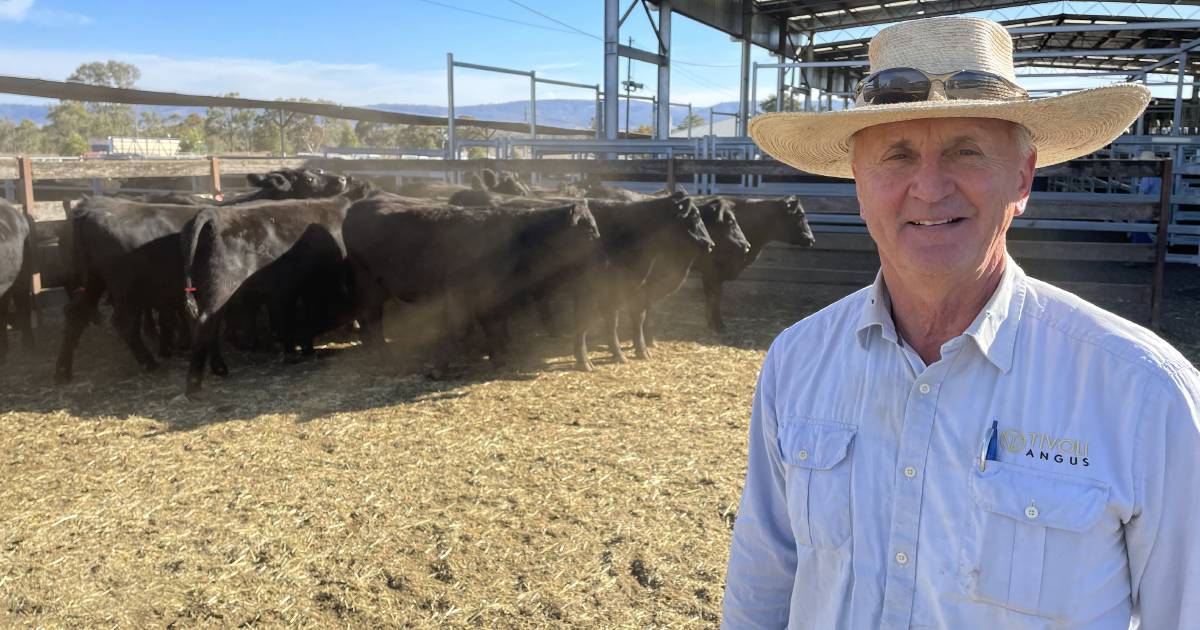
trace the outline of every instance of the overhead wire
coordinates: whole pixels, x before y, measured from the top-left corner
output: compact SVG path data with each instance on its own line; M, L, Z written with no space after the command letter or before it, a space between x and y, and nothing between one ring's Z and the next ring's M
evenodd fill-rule
M549 31L571 34L575 34L570 31L563 29L531 23L464 8L432 0L418 0L424 3L461 12L472 14L487 18Z

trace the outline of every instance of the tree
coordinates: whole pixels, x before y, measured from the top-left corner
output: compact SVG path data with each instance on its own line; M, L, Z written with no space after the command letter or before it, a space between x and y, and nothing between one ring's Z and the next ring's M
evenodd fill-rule
M212 107L207 110L204 125L207 143L212 153L222 153L251 150L257 115L255 110L225 107ZM238 93L234 92L223 95L232 98L239 97Z
M802 103L798 101L792 94L785 94L784 103L784 111L797 111L802 109ZM761 111L766 112L776 112L776 107L777 95L773 94L760 103Z
M66 79L70 82L78 82L93 85L127 89L133 88L141 76L140 70L134 65L113 60L105 62L93 62L82 64ZM134 111L133 106L113 103L86 103L85 108L88 112L95 115L98 121L90 131L100 135L134 135L136 130ZM79 132L85 136L87 132Z
M653 135L654 131L652 126L646 124L642 124L630 131L635 134Z
M44 135L41 129L32 121L24 118L13 131L12 142L12 152L17 155L32 155L43 154L45 150Z
M693 113L688 115L675 129L680 131L684 131L692 127L700 126L706 124L707 121L701 116Z
M47 114L49 122L42 130L44 137L44 147L61 155L79 155L87 151L88 147L87 139L95 135L113 135L101 126L101 121L93 114L87 110L85 104L77 101L62 101Z

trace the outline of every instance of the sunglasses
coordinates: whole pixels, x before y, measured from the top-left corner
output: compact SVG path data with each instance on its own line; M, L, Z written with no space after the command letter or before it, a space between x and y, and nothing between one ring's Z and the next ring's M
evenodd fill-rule
M855 92L856 99L861 98L864 104L878 105L928 101L934 81L941 81L947 100L1013 100L1028 99L1028 94L1024 89L1001 76L981 71L964 70L943 74L931 74L915 68L890 68L872 74L858 83Z

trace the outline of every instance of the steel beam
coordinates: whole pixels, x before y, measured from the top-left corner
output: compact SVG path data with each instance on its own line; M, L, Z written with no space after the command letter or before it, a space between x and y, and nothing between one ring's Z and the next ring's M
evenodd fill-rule
M665 58L661 55L653 53L622 44L618 44L618 54L623 57L629 58L647 63L661 66L666 63Z
M604 64L604 106L603 127L606 139L615 140L618 134L619 96L618 88L619 76L619 31L620 11L619 0L605 0Z
M661 140L669 137L671 128L670 103L670 67L672 40L671 29L671 19L672 9L671 0L659 0L659 19L658 32L660 43L660 54L665 62L658 66L657 87L658 106L657 117L657 135Z

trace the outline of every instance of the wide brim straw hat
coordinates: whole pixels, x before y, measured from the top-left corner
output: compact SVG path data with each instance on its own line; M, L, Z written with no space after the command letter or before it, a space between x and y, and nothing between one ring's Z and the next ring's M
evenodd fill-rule
M917 119L975 117L1008 120L1027 127L1038 152L1037 167L1064 162L1094 152L1110 143L1134 122L1149 102L1150 92L1144 85L1120 83L1047 98L1011 100L947 100L935 81L928 101L876 105L863 104L860 96L854 108L842 111L771 113L753 117L748 128L751 138L769 155L802 171L831 177L852 178L849 153L851 137L862 129L876 125ZM959 16L918 19L882 29L871 41L869 48L870 74L891 68L915 68L934 75L970 70L992 73L1015 83L1011 37L1002 25L990 20Z

